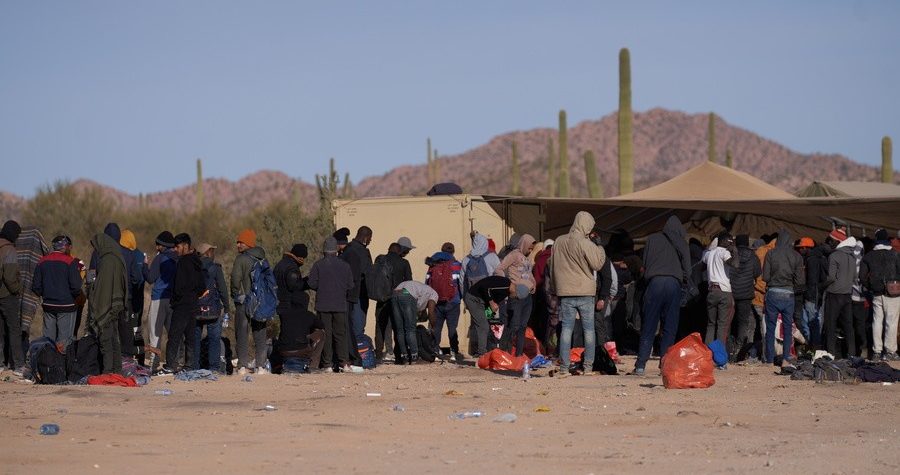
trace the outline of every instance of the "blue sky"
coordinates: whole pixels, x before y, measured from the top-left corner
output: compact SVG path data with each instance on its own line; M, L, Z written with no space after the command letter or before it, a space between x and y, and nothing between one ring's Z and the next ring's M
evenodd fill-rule
M311 182L332 155L355 181L402 164L424 161L426 136L443 155L464 152L505 131L555 126L557 110L566 108L570 125L609 114L617 108L617 52L622 46L631 48L635 111L659 107L694 112L714 111L726 120L802 152L839 152L863 163L880 164L880 138L886 134L900 142L900 1L701 2L395 1L326 2L156 1L0 1L0 189L28 196L39 186L55 180L85 177L135 193L170 189L194 181L194 158L203 157L206 175L235 179L262 168L275 169Z

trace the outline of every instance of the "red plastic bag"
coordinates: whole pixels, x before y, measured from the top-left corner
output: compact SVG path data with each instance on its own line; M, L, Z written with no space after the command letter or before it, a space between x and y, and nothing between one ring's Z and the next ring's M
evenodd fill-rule
M578 347L570 349L570 363L573 364L578 363L582 361L583 357L584 347Z
M715 384L714 374L714 365L712 353L704 343L699 333L694 332L668 349L662 360L662 376L665 389L707 388Z
M538 339L535 336L533 331L530 327L526 327L523 354L532 359L538 355L543 354L542 350L542 346ZM515 354L516 350L515 342L512 346L512 353Z
M93 376L89 376L87 380L88 385L118 386L123 387L138 387L135 378L131 377L125 377L121 375L113 373L108 374L104 374Z
M498 370L521 371L525 364L531 360L525 355L514 357L509 353L500 349L494 349L479 358L477 364L480 369Z

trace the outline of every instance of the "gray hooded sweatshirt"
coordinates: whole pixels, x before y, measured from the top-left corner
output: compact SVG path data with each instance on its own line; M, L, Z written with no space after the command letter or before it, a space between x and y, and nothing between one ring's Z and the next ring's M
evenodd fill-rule
M484 256L484 261L487 268L488 275L493 275L495 271L500 265L500 258L494 253L488 253L488 239L484 236L480 234L476 234L473 238L472 243L472 251L465 257L464 257L461 263L462 268L460 272L460 281L465 283L465 271L468 263L471 257L475 257Z
M856 258L854 254L854 249L856 245L856 239L853 237L849 237L838 245L834 252L829 255L828 262L828 276L825 284L827 293L847 295L851 294L853 286L857 279L857 271Z

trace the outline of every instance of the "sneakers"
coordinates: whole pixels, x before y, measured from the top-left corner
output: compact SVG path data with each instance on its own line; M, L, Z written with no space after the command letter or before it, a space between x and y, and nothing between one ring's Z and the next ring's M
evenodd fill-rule
M454 352L451 361L453 361L457 363L462 363L465 361L465 357L463 353L459 352Z
M269 369L264 368L266 367L256 368L255 374L260 375L267 375L272 373L268 370Z
M592 376L596 374L595 372L588 370L585 371L581 373L582 376Z
M159 370L152 374L155 376L166 376L173 375L175 371L165 365L163 365Z
M24 366L18 368L13 371L13 375L19 378L21 378L24 376L25 368Z
M569 369L564 369L560 367L558 367L553 371L551 371L551 376L558 378L566 378L570 376L571 374Z
M639 368L635 367L631 374L637 376L641 376L641 377L645 376L645 368Z
M245 367L241 367L237 372L238 375L241 376L247 375L250 373L249 369Z
M340 372L345 373L351 373L352 371L352 370L349 364L345 364L340 368Z
M884 352L882 356L882 361L900 361L900 357L897 353L891 352Z

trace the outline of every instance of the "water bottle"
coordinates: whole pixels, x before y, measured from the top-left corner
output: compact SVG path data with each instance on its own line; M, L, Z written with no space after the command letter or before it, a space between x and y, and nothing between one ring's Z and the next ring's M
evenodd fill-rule
M168 396L172 394L173 392L172 390L168 389L164 389L160 390L156 390L155 393L155 394L164 396Z
M530 378L530 363L526 362L523 367L522 374L522 379L526 380Z
M479 418L485 415L483 411L467 411L465 412L461 412L452 414L448 417L452 420L461 420L471 418Z
M222 328L228 328L229 326L230 317L229 314L225 313L222 322Z
M57 424L43 424L40 428L40 435L57 435L60 429Z

